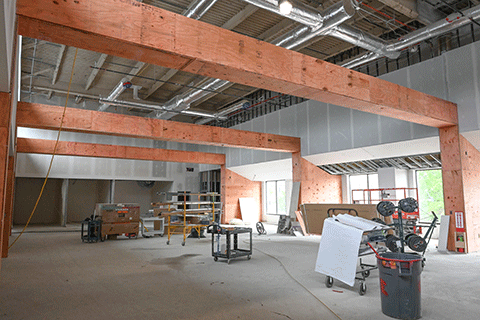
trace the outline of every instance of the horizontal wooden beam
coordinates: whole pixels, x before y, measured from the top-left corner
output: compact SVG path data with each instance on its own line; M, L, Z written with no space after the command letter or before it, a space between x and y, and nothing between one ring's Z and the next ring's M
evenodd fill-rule
M68 108L66 114L62 130L66 131L120 136L198 144L255 149L283 152L300 152L300 138L216 127L199 125L133 116L71 108ZM17 126L43 129L58 130L63 112L63 107L19 102L17 108Z
M18 31L21 35L86 49L193 73L284 93L430 126L440 127L458 124L457 108L455 104L432 96L292 51L164 10L132 0L109 0L53 1L17 0Z
M138 147L113 145L60 141L59 142L56 153L58 155L71 156L107 158L139 160L190 163L221 165L225 164L225 155L223 154L197 152ZM54 149L55 144L55 140L17 138L17 153L46 154L52 154Z

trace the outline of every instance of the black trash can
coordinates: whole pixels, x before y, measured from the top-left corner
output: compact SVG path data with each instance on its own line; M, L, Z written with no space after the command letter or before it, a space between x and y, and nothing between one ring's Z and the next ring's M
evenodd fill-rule
M408 320L412 320L421 318L421 273L423 269L422 261L422 257L418 254L386 252L377 256L377 263L379 271L380 283L382 312L386 315L395 318Z

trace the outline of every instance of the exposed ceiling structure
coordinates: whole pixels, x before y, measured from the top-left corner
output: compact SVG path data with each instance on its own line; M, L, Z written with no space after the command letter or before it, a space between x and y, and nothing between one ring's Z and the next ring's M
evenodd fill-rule
M395 61L405 49L412 50L426 41L439 41L462 27L478 24L475 20L480 14L477 0L441 0L437 1L403 0L369 0L358 2L354 0L311 0L293 1L290 13L280 12L278 0L145 0L140 2L164 9L305 54L352 68L358 67L381 57ZM261 105L278 105L299 102L283 95L258 95L259 89L216 79L207 78L184 72L80 49L78 53L71 88L71 97L75 97L75 106L109 112L118 112L202 124L226 123L227 118L242 110ZM50 99L54 96L66 96L76 48L23 37L21 56L22 62L21 73L22 101L32 101L36 95L43 95Z
M351 174L362 174L378 172L379 169L384 168L393 168L409 170L415 170L438 169L442 167L440 153L435 154L430 154L401 157L382 159L376 159L334 164L322 165L318 167L330 174L336 175Z

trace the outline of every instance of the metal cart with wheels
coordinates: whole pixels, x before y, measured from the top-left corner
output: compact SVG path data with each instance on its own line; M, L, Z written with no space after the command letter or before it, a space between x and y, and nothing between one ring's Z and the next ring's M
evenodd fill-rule
M90 243L93 242L104 241L104 238L102 238L102 221L100 220L85 220L87 221L82 221L81 228L81 236L82 242L86 242Z
M214 261L218 261L218 258L222 258L227 259L227 263L229 264L231 259L238 258L243 256L247 256L247 259L250 260L252 253L252 229L244 227L222 227L218 225L213 225L208 227L211 228L212 238L212 256L214 257ZM238 234L249 233L249 244L247 249L239 248L239 239ZM225 236L225 244L222 243L222 236ZM233 243L232 240L232 235L233 237Z
M363 256L373 255L375 252L370 250L363 252L359 252L359 268L356 272L355 280L359 280L359 289L358 293L363 296L367 291L367 286L365 282L370 275L371 271L378 269L377 265L365 263L361 260ZM331 288L334 282L334 278L330 276L326 276L325 282L326 288ZM386 249L382 247L377 248L377 252L386 252Z

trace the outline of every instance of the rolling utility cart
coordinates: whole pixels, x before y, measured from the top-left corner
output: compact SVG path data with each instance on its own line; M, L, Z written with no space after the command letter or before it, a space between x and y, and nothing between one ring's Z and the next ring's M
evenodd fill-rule
M218 258L222 258L227 259L227 263L229 264L231 259L238 258L243 256L247 256L247 259L250 260L252 253L252 229L244 227L222 227L218 225L210 225L212 236L212 256L214 257L214 261L218 261ZM249 234L249 243L248 248L244 249L239 248L239 239L238 235L245 233ZM222 236L225 236L225 241L222 241ZM232 241L232 235L233 237L233 244Z

